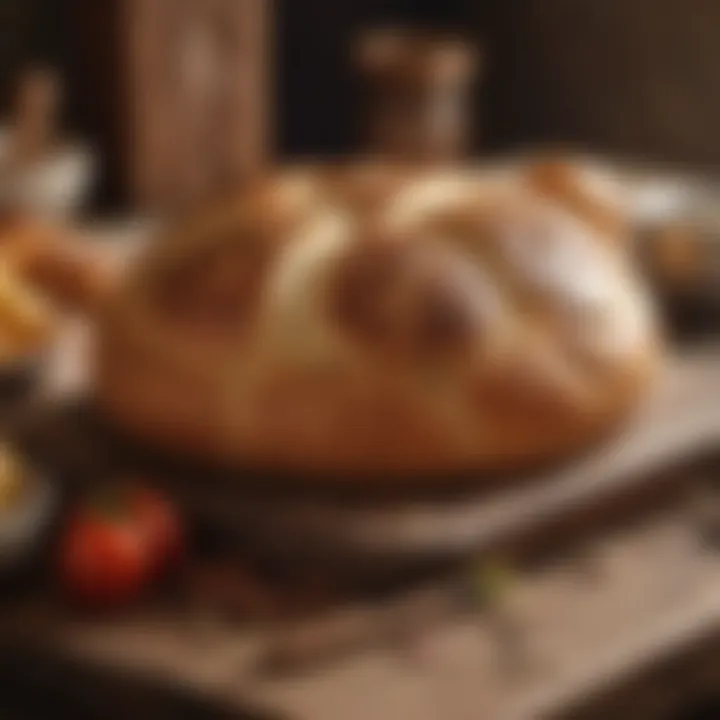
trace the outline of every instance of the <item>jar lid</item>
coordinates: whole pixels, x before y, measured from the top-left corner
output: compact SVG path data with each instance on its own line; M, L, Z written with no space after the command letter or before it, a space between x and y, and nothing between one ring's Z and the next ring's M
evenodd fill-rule
M474 44L457 35L406 28L383 28L369 31L362 35L358 44L356 56L359 67L368 76L390 80L430 82L436 83L468 81L479 69L482 54Z

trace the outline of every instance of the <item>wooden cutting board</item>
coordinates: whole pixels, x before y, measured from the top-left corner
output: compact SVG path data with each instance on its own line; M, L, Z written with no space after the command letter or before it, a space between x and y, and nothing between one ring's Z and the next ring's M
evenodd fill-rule
M681 351L671 362L655 393L628 424L591 453L561 468L531 477L481 479L460 491L441 492L420 488L391 494L299 490L282 485L282 479L241 472L226 473L154 455L114 435L91 411L76 401L82 394L84 356L80 333L59 350L53 390L13 425L30 453L61 476L95 482L100 474L124 469L143 472L167 486L201 524L210 525L240 547L293 560L334 561L346 566L348 559L381 565L455 559L497 544L512 537L603 506L616 507L638 492L652 496L661 487L661 477L670 468L720 452L720 346L713 344Z
M486 488L481 481L475 489L448 495L407 493L398 497L332 497L248 491L239 477L227 493L204 492L203 484L190 483L180 488L199 511L230 529L237 528L239 538L248 538L280 553L342 559L349 557L387 563L428 559L450 559L502 544L505 540L601 507L622 505L633 493L654 494L668 470L720 451L720 348L710 348L676 358L663 385L627 426L587 456L562 468L533 477L507 478Z

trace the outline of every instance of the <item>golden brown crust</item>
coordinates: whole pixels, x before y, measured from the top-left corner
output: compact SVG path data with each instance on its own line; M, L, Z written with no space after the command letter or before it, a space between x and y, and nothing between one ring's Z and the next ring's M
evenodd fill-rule
M593 225L610 238L623 239L627 230L627 222L624 214L607 192L603 192L598 186L604 180L599 178L588 168L583 168L582 172L571 162L560 160L547 160L534 163L530 166L528 177L529 182L536 190L550 198L561 203L578 216Z
M163 447L231 465L344 477L403 475L471 471L498 472L561 459L588 446L622 421L643 396L660 356L652 314L622 247L577 213L534 189L525 177L491 179L470 171L415 174L399 169L375 169L387 183L385 193L368 193L368 166L299 169L270 178L235 201L184 224L152 248L108 312L102 330L97 367L97 399L113 419L131 433ZM174 266L185 268L179 287L192 322L172 322L157 294ZM221 342L199 333L219 320Z
M452 262L457 259L444 248L424 243L420 244L407 237L373 234L370 238L359 243L340 261L329 297L331 315L340 328L366 345L366 350L378 350L423 361L443 355L464 353L472 348L481 318L470 301L460 275L468 266Z

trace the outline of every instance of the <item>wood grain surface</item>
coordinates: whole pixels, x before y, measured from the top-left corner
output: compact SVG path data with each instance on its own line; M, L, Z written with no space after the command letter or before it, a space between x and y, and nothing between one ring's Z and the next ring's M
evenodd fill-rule
M80 617L46 601L4 608L0 637L8 648L20 646L40 657L62 657L77 664L70 676L79 689L90 668L116 674L126 684L129 678L175 686L192 696L210 698L221 707L291 720L363 720L372 714L379 718L525 720L560 717L565 710L592 707L598 695L606 698L629 678L652 677L663 708L689 683L663 681L653 669L668 658L681 656L720 635L720 597L718 552L699 541L692 517L679 505L619 533L605 534L584 549L596 569L589 575L564 557L532 574L517 575L495 603L469 614L449 611L433 621L426 613L420 626L408 634L390 631L416 604L345 606L329 612L316 622L257 626L207 613L194 613L176 603L173 609L144 609L114 620ZM297 648L303 637L318 649L360 628L359 635L343 653L284 669L267 669L267 656L303 652ZM704 672L695 677L694 692L701 692L698 679L716 677ZM656 718L651 713L633 717Z

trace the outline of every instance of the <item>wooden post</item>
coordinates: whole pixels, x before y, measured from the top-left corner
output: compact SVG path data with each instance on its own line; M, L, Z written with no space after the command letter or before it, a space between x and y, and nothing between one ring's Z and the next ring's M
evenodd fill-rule
M268 149L267 125L269 112L268 71L272 0L102 0L74 0L79 12L77 25L88 39L80 38L83 58L78 58L82 94L90 94L103 110L84 100L84 124L98 144L109 173L105 178L114 198L149 212L198 200L246 177L263 163Z

